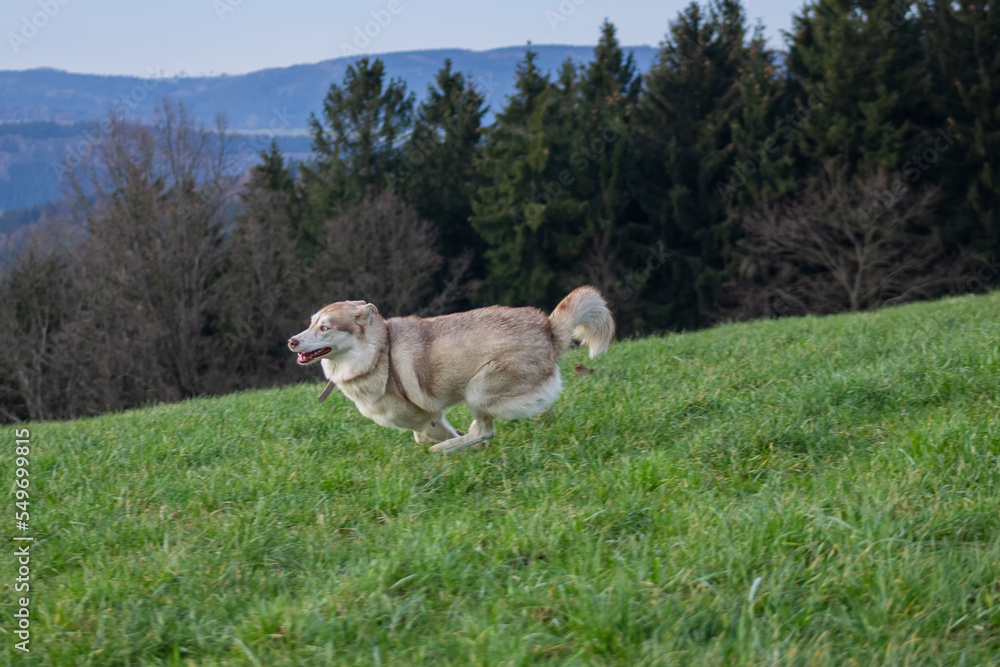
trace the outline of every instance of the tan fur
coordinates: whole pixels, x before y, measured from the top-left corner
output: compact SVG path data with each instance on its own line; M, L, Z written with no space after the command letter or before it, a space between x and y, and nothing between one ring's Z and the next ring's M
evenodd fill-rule
M413 316L383 319L373 305L360 301L337 302L313 314L309 328L288 340L290 349L301 354L330 348L328 352L300 364L320 360L327 378L356 404L361 413L384 426L413 430L417 442L440 442L430 450L445 453L479 445L495 434L492 421L534 415L548 407L557 397L562 385L556 360L574 338L589 347L591 358L607 349L614 335L614 321L600 293L593 287L580 287L566 297L549 317L537 309L494 306L456 314L424 319ZM443 411L464 401L475 418L468 434L462 435L448 424Z

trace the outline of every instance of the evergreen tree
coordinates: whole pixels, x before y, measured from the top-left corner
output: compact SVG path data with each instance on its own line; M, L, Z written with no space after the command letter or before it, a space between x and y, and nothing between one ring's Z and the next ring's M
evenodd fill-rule
M794 101L788 93L790 84L787 73L779 73L778 55L767 47L762 28L758 25L747 48L744 67L736 83L738 115L732 124L731 162L725 179L715 182L716 194L726 203L729 222L735 228L734 236L740 238L744 235L743 222L747 216L766 210L781 198L795 190L798 177L791 155L789 137L778 129L780 124L793 116ZM717 313L745 312L747 289L741 289L749 279L758 283L769 281L780 269L763 261L737 241L727 260L726 283L729 298L723 296L715 309Z
M779 73L778 54L767 47L762 27L758 25L748 46L741 74L736 82L738 114L732 125L732 162L727 180L715 183L716 193L729 204L731 217L744 210L757 210L794 189L796 176L788 149L788 137L777 128L792 112L793 102L788 93L790 83L786 74Z
M1000 245L1000 13L993 3L957 3L929 0L924 7L928 37L927 43L937 109L947 120L940 123L928 141L935 150L941 149L941 171L944 176L944 200L939 215L946 240L951 244L967 244L987 252L996 251ZM955 141L953 148L947 148L948 141Z
M742 7L734 0L714 0L706 16L695 2L688 6L671 25L669 35L645 81L645 93L639 105L637 129L642 141L642 174L639 184L639 198L647 219L646 242L651 252L659 252L663 267L649 274L648 282L629 286L638 293L637 326L693 328L704 324L722 289L736 228L727 214L728 201L719 195L717 184L728 180L734 159L732 128L742 114L738 83L748 59L744 38L746 31Z
M400 80L388 80L381 59L371 61L366 57L348 66L342 85L333 84L325 98L321 120L312 115L309 120L315 158L314 164L303 170L303 179L308 192L314 226L339 212L345 204L356 202L367 193L375 194L386 186L387 176L397 169L400 159L399 142L411 128L414 96L406 92L405 84Z
M634 249L631 237L636 221L642 217L632 191L638 165L631 127L641 87L632 55L624 53L619 44L614 26L606 20L601 27L601 38L580 82L578 121L571 156L574 177L573 196L585 206L585 238L583 242L583 277L589 282L596 283L614 303L624 288L623 273L645 259L643 249ZM629 330L627 323L619 322L620 328Z
M483 250L482 240L474 231L469 220L472 213L471 200L479 182L475 166L480 150L483 114L486 110L484 97L461 73L452 71L452 62L447 59L436 77L436 84L429 87L427 99L420 105L412 134L405 147L403 159L397 171L387 175L389 188L397 189L416 207L422 218L430 221L437 227L439 249L444 258L456 258L469 249L474 255L474 266L479 266Z
M582 206L561 196L571 179L565 156L552 155L551 146L561 143L556 136L561 116L558 101L570 98L566 87L574 85L564 69L559 87L539 70L535 62L537 54L528 49L524 61L517 66L515 89L488 135L478 170L485 184L478 189L473 205L472 225L490 247L486 254L488 273L480 288L480 297L488 302L516 305L552 306L563 295L564 286L557 280L560 267L574 249L561 245L559 230L583 218Z
M934 127L936 118L922 84L925 73L921 24L915 14L908 12L909 0L816 0L795 17L788 62L796 108L777 127L783 136L789 137L798 172L818 176L818 166L822 161L843 170L847 177L879 171L902 172L907 159L923 150L922 128Z
M255 377L281 366L288 355L282 340L301 320L302 308L312 308L311 294L304 294L302 260L318 251L318 242L302 224L302 208L297 186L276 144L273 140L269 151L260 153L262 163L251 168L249 180L241 192L242 212L237 216L227 254L227 265L223 273L225 299L220 308L221 327L231 365L247 377Z
M290 165L286 162L278 147L277 142L272 139L269 150L260 152L261 163L250 169L250 181L242 197L245 211L252 211L258 203L257 198L264 199L283 209L288 229L294 239L307 242L312 246L315 239L308 237L309 231L303 225L303 208L302 193L293 176Z
M612 24L605 22L593 62L583 71L568 60L563 64L554 83L543 78L534 65L534 54L529 52L518 71L518 94L511 97L492 131L481 166L489 184L479 190L472 223L489 244L489 272L482 295L506 302L553 307L570 289L584 282L595 282L607 291L621 272L619 246L634 204L629 195L629 181L633 177L635 161L627 129L641 89L632 58L621 51Z

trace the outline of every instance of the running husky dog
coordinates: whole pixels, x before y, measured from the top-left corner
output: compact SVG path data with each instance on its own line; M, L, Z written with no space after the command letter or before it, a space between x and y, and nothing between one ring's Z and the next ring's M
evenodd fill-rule
M493 421L535 415L553 403L562 389L557 359L575 339L589 348L591 359L609 348L615 329L613 318L597 288L580 286L561 301L550 316L534 308L491 307L425 319L413 316L383 319L374 305L361 301L345 301L329 305L312 315L309 328L289 339L288 344L301 366L320 361L329 383L317 400L323 402L335 386L354 402L362 414L383 426L413 430L417 443L439 443L430 448L431 452L449 453L482 444L495 435ZM467 435L458 431L446 421L444 410L465 401L474 418Z

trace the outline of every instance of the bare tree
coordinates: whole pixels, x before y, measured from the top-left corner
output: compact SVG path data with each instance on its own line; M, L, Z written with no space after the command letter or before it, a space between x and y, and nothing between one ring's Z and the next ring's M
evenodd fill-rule
M413 314L433 289L433 278L442 265L443 259L436 249L436 235L432 224L419 218L415 209L388 190L373 198L368 196L326 224L326 244L329 266L329 283L324 285L320 300L325 302L347 299L364 299L377 305L384 314L393 315Z
M60 333L67 322L72 321L78 308L80 295L79 264L73 248L82 241L81 235L58 220L44 218L31 227L18 242L6 240L0 265L4 267L0 289L0 413L4 420L41 419L63 416L57 405L67 400L69 393L64 381L69 375L53 363L58 356L72 357L72 347L62 347L66 339Z
M242 192L243 214L233 216L228 201L239 185L227 161L224 127L211 132L195 125L181 106L164 101L155 124L129 123L112 117L72 176L59 218L34 227L0 263L0 421L66 418L124 409L151 402L299 380L283 342L313 308L338 299L363 298L378 304L385 314L438 313L468 292L463 280L470 261L467 255L453 261L442 292L432 299L436 277L443 265L432 225L390 192L367 197L326 224L320 239L301 228L295 185L288 176L281 188L253 182Z
M748 253L742 268L744 278L756 281L757 288L745 281L737 288L742 297L753 302L752 310L765 308L774 314L805 312L823 313L864 310L929 297L945 292L952 281L956 258L944 254L936 234L921 228L933 210L938 194L936 188L914 189L880 171L848 181L832 170L825 170L820 184L806 188L762 212L747 215L740 221L747 237L741 243Z
M216 296L216 286L225 253L222 209L230 179L226 155L226 133L222 122L214 133L197 127L181 105L162 101L158 121L152 128L111 117L111 128L73 176L74 206L90 235L90 251L100 258L106 272L134 277L107 309L118 336L107 345L125 346L146 364L133 364L131 371L139 384L161 399L197 395L211 389L211 370L222 355L205 335Z
M300 235L290 215L292 193L269 186L267 174L256 168L240 195L243 208L231 237L225 272L219 283L224 297L219 310L230 373L239 376L239 381L250 386L269 385L282 380L282 374L292 358L285 345L288 335L302 328L303 319L315 305L310 298L307 281L316 270L315 248L304 254L298 250ZM300 376L288 376L288 380L300 380Z

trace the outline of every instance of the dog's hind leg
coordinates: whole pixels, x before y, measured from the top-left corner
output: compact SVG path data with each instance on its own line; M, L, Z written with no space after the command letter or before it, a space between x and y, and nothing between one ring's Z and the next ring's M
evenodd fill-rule
M466 403L474 418L468 434L442 442L430 448L431 452L450 453L478 445L495 435L494 419L511 419L537 414L553 403L561 390L561 382L558 367L554 365L548 372L542 367L529 365L503 364L492 361L483 366L470 381L466 393Z
M446 454L456 452L468 448L482 446L482 443L495 435L495 430L493 426L493 418L489 416L477 415L468 433L439 443L430 448L430 452Z

